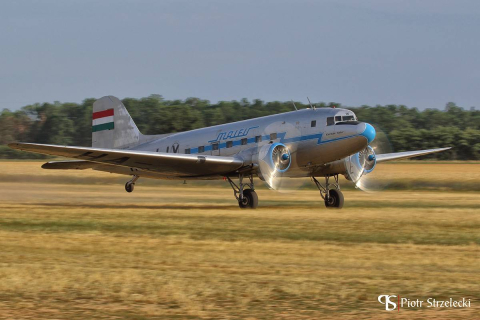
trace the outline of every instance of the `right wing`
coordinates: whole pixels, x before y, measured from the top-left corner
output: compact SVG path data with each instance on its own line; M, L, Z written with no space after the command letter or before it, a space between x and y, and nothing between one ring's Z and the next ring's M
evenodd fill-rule
M450 147L446 147L448 148L441 148L424 150L412 151L394 153L380 154L376 155L376 162L380 162L403 159L434 153L444 151L452 148Z
M164 176L177 177L194 177L216 175L224 175L235 171L243 166L243 160L235 157L214 156L208 155L196 155L172 153L163 153L143 151L114 149L64 146L42 144L24 143L10 143L9 147L15 149L49 155L61 156L69 158L80 159L75 161L50 162L42 166L47 169L76 169L93 168L97 164L135 169L156 173Z

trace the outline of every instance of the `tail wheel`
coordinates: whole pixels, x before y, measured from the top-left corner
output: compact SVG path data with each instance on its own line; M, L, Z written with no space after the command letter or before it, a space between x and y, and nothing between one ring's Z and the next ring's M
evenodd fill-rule
M325 206L328 208L335 208L340 209L343 207L344 203L344 198L343 194L340 190L332 189L330 190L329 191L329 196L325 198Z
M130 182L127 182L125 185L125 190L130 193L133 192L134 188L134 184Z
M253 209L257 208L258 204L258 197L255 191L251 189L247 189L243 191L243 199L239 201L239 207L243 209Z

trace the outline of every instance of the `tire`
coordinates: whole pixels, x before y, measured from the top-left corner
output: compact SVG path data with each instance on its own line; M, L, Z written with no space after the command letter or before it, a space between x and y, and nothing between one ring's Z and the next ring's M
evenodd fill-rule
M243 201L239 201L239 207L243 209L253 209L257 208L258 204L258 197L255 191L251 189L247 189L243 191Z
M332 189L333 190L329 190L329 194L328 201L326 198L325 202L325 206L328 208L334 208L339 209L343 208L344 202L344 198L343 194L340 190Z
M125 185L125 190L129 193L133 192L134 188L134 184L133 184L129 182L128 181Z

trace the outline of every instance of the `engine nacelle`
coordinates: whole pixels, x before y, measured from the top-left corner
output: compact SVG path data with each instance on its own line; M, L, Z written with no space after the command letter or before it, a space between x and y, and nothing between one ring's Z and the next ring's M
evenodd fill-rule
M274 188L273 179L278 176L285 172L290 168L291 162L291 155L289 150L284 144L280 143L275 143L262 146L254 157L254 162L258 163L259 169L259 177L270 185L270 187Z
M346 171L345 176L347 179L353 181L355 184L362 176L362 175L370 173L375 168L376 162L376 156L374 151L371 146L367 146L365 149L359 152L348 157L344 159L345 171Z

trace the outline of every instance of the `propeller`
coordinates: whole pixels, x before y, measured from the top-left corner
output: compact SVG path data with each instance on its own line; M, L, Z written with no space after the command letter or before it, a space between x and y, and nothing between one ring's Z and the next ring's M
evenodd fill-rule
M388 185L388 181L381 177L381 173L373 170L376 164L376 155L380 154L393 152L390 142L385 132L376 125L373 125L376 132L376 136L372 143L363 150L345 159L345 166L347 170L346 178L354 183L356 187L366 192L373 192L382 190Z
M265 144L258 147L257 153L255 161L259 166L258 177L267 184L270 189L282 192L288 192L294 189L298 189L296 181L286 176L287 171L292 167L296 166L297 147L297 143L287 144L283 143L291 138L300 137L300 131L298 126L282 121L268 125L262 133L262 137L269 137L272 132L281 132L281 136L277 134L277 138L272 140L269 144Z
M260 148L258 155L258 162L260 174L260 178L265 181L268 186L272 189L278 190L281 186L280 179L285 172L290 168L291 162L291 155L290 151L286 145L277 142L272 144L265 145Z

